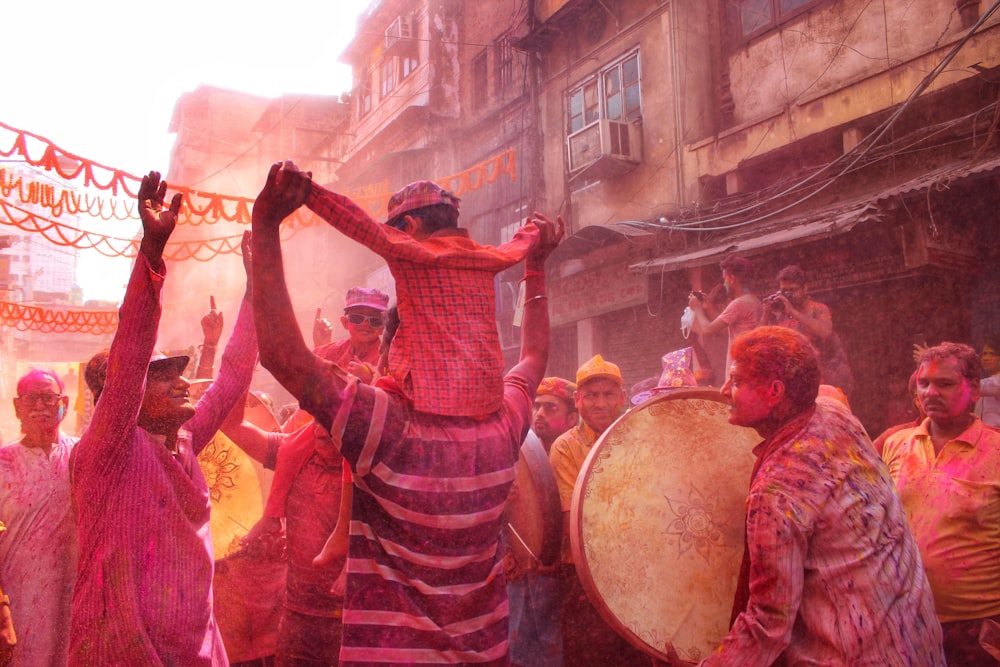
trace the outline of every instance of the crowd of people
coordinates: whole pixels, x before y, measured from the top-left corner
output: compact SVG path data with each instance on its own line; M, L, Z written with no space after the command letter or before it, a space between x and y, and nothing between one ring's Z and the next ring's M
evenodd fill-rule
M212 376L223 321L212 300L196 376L213 379L203 396L192 401L186 356L164 356L155 349L167 270L162 257L182 203L155 171L144 177L137 196L143 233L112 345L89 360L84 377L96 403L91 420L78 442L59 428L69 405L63 380L55 372L34 368L18 381L14 405L23 436L0 451L0 665L515 665L522 667L693 664L668 644L654 652L626 641L586 591L568 539L575 486L591 449L631 406L619 366L598 354L580 365L574 378L545 377L549 343L545 262L565 234L563 221L535 213L509 243L496 247L477 244L459 224L459 198L430 181L412 182L391 197L385 224L287 162L271 166L241 246L247 284L233 333ZM990 338L979 355L969 345L947 342L919 350L908 393L920 415L872 440L848 406L854 382L828 308L809 296L804 271L792 265L777 273L778 292L761 301L748 287L754 267L744 258L723 261L724 304L693 291L688 300L699 336L728 333L726 368L720 380L730 423L758 433L746 505L744 549L728 633L700 665L996 665L1000 659L1000 342ZM263 655L237 660L212 596L216 569L210 525L211 499L197 456L219 432L273 474L261 517L243 539L243 548L282 544L284 588L267 603L280 604L275 640ZM348 289L340 322L348 336L333 342L332 325L317 311L309 346L295 321L279 236L281 222L302 206L384 258L395 280L396 304L377 288ZM525 439L545 452L539 473L551 484L561 554L514 563L505 511ZM496 329L495 275L523 261L520 361L506 373ZM273 430L247 419L247 397L257 359L298 402ZM697 382L698 350L665 354L661 379L643 398Z

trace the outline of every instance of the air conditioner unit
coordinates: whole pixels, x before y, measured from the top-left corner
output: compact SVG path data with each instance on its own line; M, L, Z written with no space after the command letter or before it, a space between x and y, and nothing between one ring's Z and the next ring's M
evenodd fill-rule
M385 31L385 44L387 50L391 49L398 44L402 44L409 43L415 36L415 27L416 22L412 15L401 15L394 20Z
M640 163L642 158L642 137L641 124L601 119L600 120L570 135L567 140L569 160L569 170L573 178L581 177L584 172L595 172L587 175L601 178L617 175L630 170Z

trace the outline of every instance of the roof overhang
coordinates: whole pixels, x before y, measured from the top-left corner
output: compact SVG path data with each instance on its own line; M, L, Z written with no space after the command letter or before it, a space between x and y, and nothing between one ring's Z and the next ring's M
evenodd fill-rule
M712 263L731 253L749 254L771 248L781 248L832 237L849 232L860 224L882 221L892 215L894 200L911 193L925 191L932 187L945 190L955 181L988 174L1000 167L1000 156L993 156L983 160L966 160L950 163L888 188L866 194L848 201L799 213L785 215L757 223L747 224L745 228L732 232L696 250L662 254L655 258L629 265L631 271L643 273L673 271ZM663 226L661 231L670 232L670 226Z

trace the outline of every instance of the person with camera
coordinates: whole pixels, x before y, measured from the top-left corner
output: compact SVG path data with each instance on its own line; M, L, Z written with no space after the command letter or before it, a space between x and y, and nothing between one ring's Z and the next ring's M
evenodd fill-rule
M722 271L723 282L727 296L730 300L720 315L712 320L707 312L708 299L703 293L695 291L689 294L688 304L695 314L694 329L704 336L728 331L727 351L729 349L737 336L755 328L761 317L761 300L751 292L748 284L754 274L754 268L751 262L747 259L730 255L721 261L719 266ZM724 379L731 362L728 351L723 375Z
M781 326L798 331L806 336L819 353L823 383L837 387L849 397L853 389L854 381L846 353L839 337L834 330L830 309L826 305L812 299L807 292L806 273L798 265L789 265L780 270L777 275L779 291L763 299L763 315L759 324Z

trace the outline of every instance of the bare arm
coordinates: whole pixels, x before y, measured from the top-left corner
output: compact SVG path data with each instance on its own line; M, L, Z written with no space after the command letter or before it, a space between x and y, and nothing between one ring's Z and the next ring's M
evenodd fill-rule
M525 259L525 294L524 317L522 327L521 354L517 369L528 378L530 386L536 386L543 378L548 359L550 333L548 303L545 293L545 262L551 253L562 239L565 232L565 225L562 217L557 217L555 222L536 212L531 221L540 230L540 241Z
M311 184L310 176L283 164L274 164L269 171L265 185L255 201L252 214L253 300L261 363L295 398L301 401L306 382L312 372L316 358L305 342L296 322L284 275L279 233L280 222L304 202Z
M696 328L700 333L709 335L724 332L728 326L727 322L718 317L710 321L706 312L704 303L693 294L690 295L688 304L695 314L695 322Z

